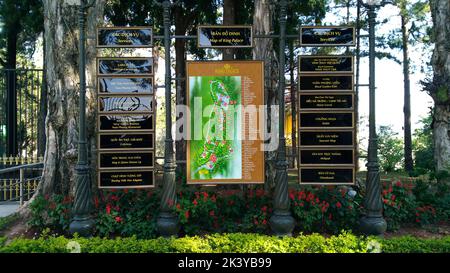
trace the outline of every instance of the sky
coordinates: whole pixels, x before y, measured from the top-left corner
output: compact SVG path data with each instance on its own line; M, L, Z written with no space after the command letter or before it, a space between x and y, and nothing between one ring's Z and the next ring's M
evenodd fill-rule
M376 59L376 70L375 74L376 86L376 120L377 126L384 125L392 125L394 131L398 133L402 136L404 119L403 108L404 100L403 69L402 65L388 59ZM412 68L410 77L411 85L411 119L412 131L420 127L419 120L428 115L432 104L432 99L427 93L421 91L422 87L420 81L425 79L426 75L420 71L420 65L416 69ZM377 16L377 21L388 19L387 23L377 27L376 34L386 33L393 29L400 27L400 20L398 9L391 5L379 8ZM368 120L369 112L369 91L368 87L360 87L359 104L359 109L360 119ZM368 58L362 58L360 66L360 84L368 84L369 71L369 63ZM409 52L412 65L419 64L423 57L420 48L411 46ZM331 24L336 23L338 19L332 14L328 14L324 22ZM402 61L402 54L399 50L395 55ZM365 128L359 128L360 133L367 134ZM429 58L429 55L424 58Z

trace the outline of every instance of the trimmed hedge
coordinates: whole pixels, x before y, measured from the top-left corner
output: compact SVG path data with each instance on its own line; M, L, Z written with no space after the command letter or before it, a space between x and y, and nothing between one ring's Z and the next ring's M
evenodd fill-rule
M84 253L364 253L371 252L412 253L435 252L450 253L450 236L440 239L419 239L407 236L389 239L381 239L373 237L359 237L343 231L340 235L327 237L317 234L281 238L273 236L237 233L229 234L213 234L202 237L164 238L145 240L140 240L134 237L128 238L104 239L97 237L88 239L82 238L49 237L45 236L35 240L19 238L4 246L5 240L0 238L0 253L65 253L70 252L67 246L69 242L74 241L80 245L80 251Z

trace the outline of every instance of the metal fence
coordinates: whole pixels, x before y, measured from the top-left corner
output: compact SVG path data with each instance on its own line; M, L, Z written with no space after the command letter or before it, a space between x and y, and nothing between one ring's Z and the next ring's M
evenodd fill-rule
M5 155L13 155L27 158L42 155L45 144L44 126L46 110L45 101L42 99L45 94L43 69L0 69L0 156Z
M29 199L35 191L41 178L43 157L30 157L26 158L20 157L2 157L0 160L0 201L25 201Z

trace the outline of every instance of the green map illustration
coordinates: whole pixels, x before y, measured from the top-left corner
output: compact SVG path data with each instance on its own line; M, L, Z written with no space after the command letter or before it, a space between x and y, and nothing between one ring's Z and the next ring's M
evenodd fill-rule
M234 107L236 105L241 105L241 77L236 76L216 77L199 77L189 77L190 85L190 101L191 121L190 162L190 171L191 179L198 180L223 179L242 179L242 169L241 124L241 112L240 107ZM194 100L201 98L203 114L206 107L212 107L213 111L209 111L201 119L201 134L195 134L194 122L200 122L198 117L194 117L194 109L195 105ZM202 139L195 139L194 135L201 135ZM234 109L232 117L226 115ZM221 110L223 115L218 114ZM234 119L233 123L230 119Z

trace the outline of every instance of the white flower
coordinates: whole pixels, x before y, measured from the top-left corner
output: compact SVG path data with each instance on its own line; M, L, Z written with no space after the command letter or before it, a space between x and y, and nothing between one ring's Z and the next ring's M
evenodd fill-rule
M69 241L66 246L66 249L71 253L81 253L81 247L79 243L75 241Z
M367 252L370 253L381 253L381 244L375 240L372 240L368 242L367 247Z

